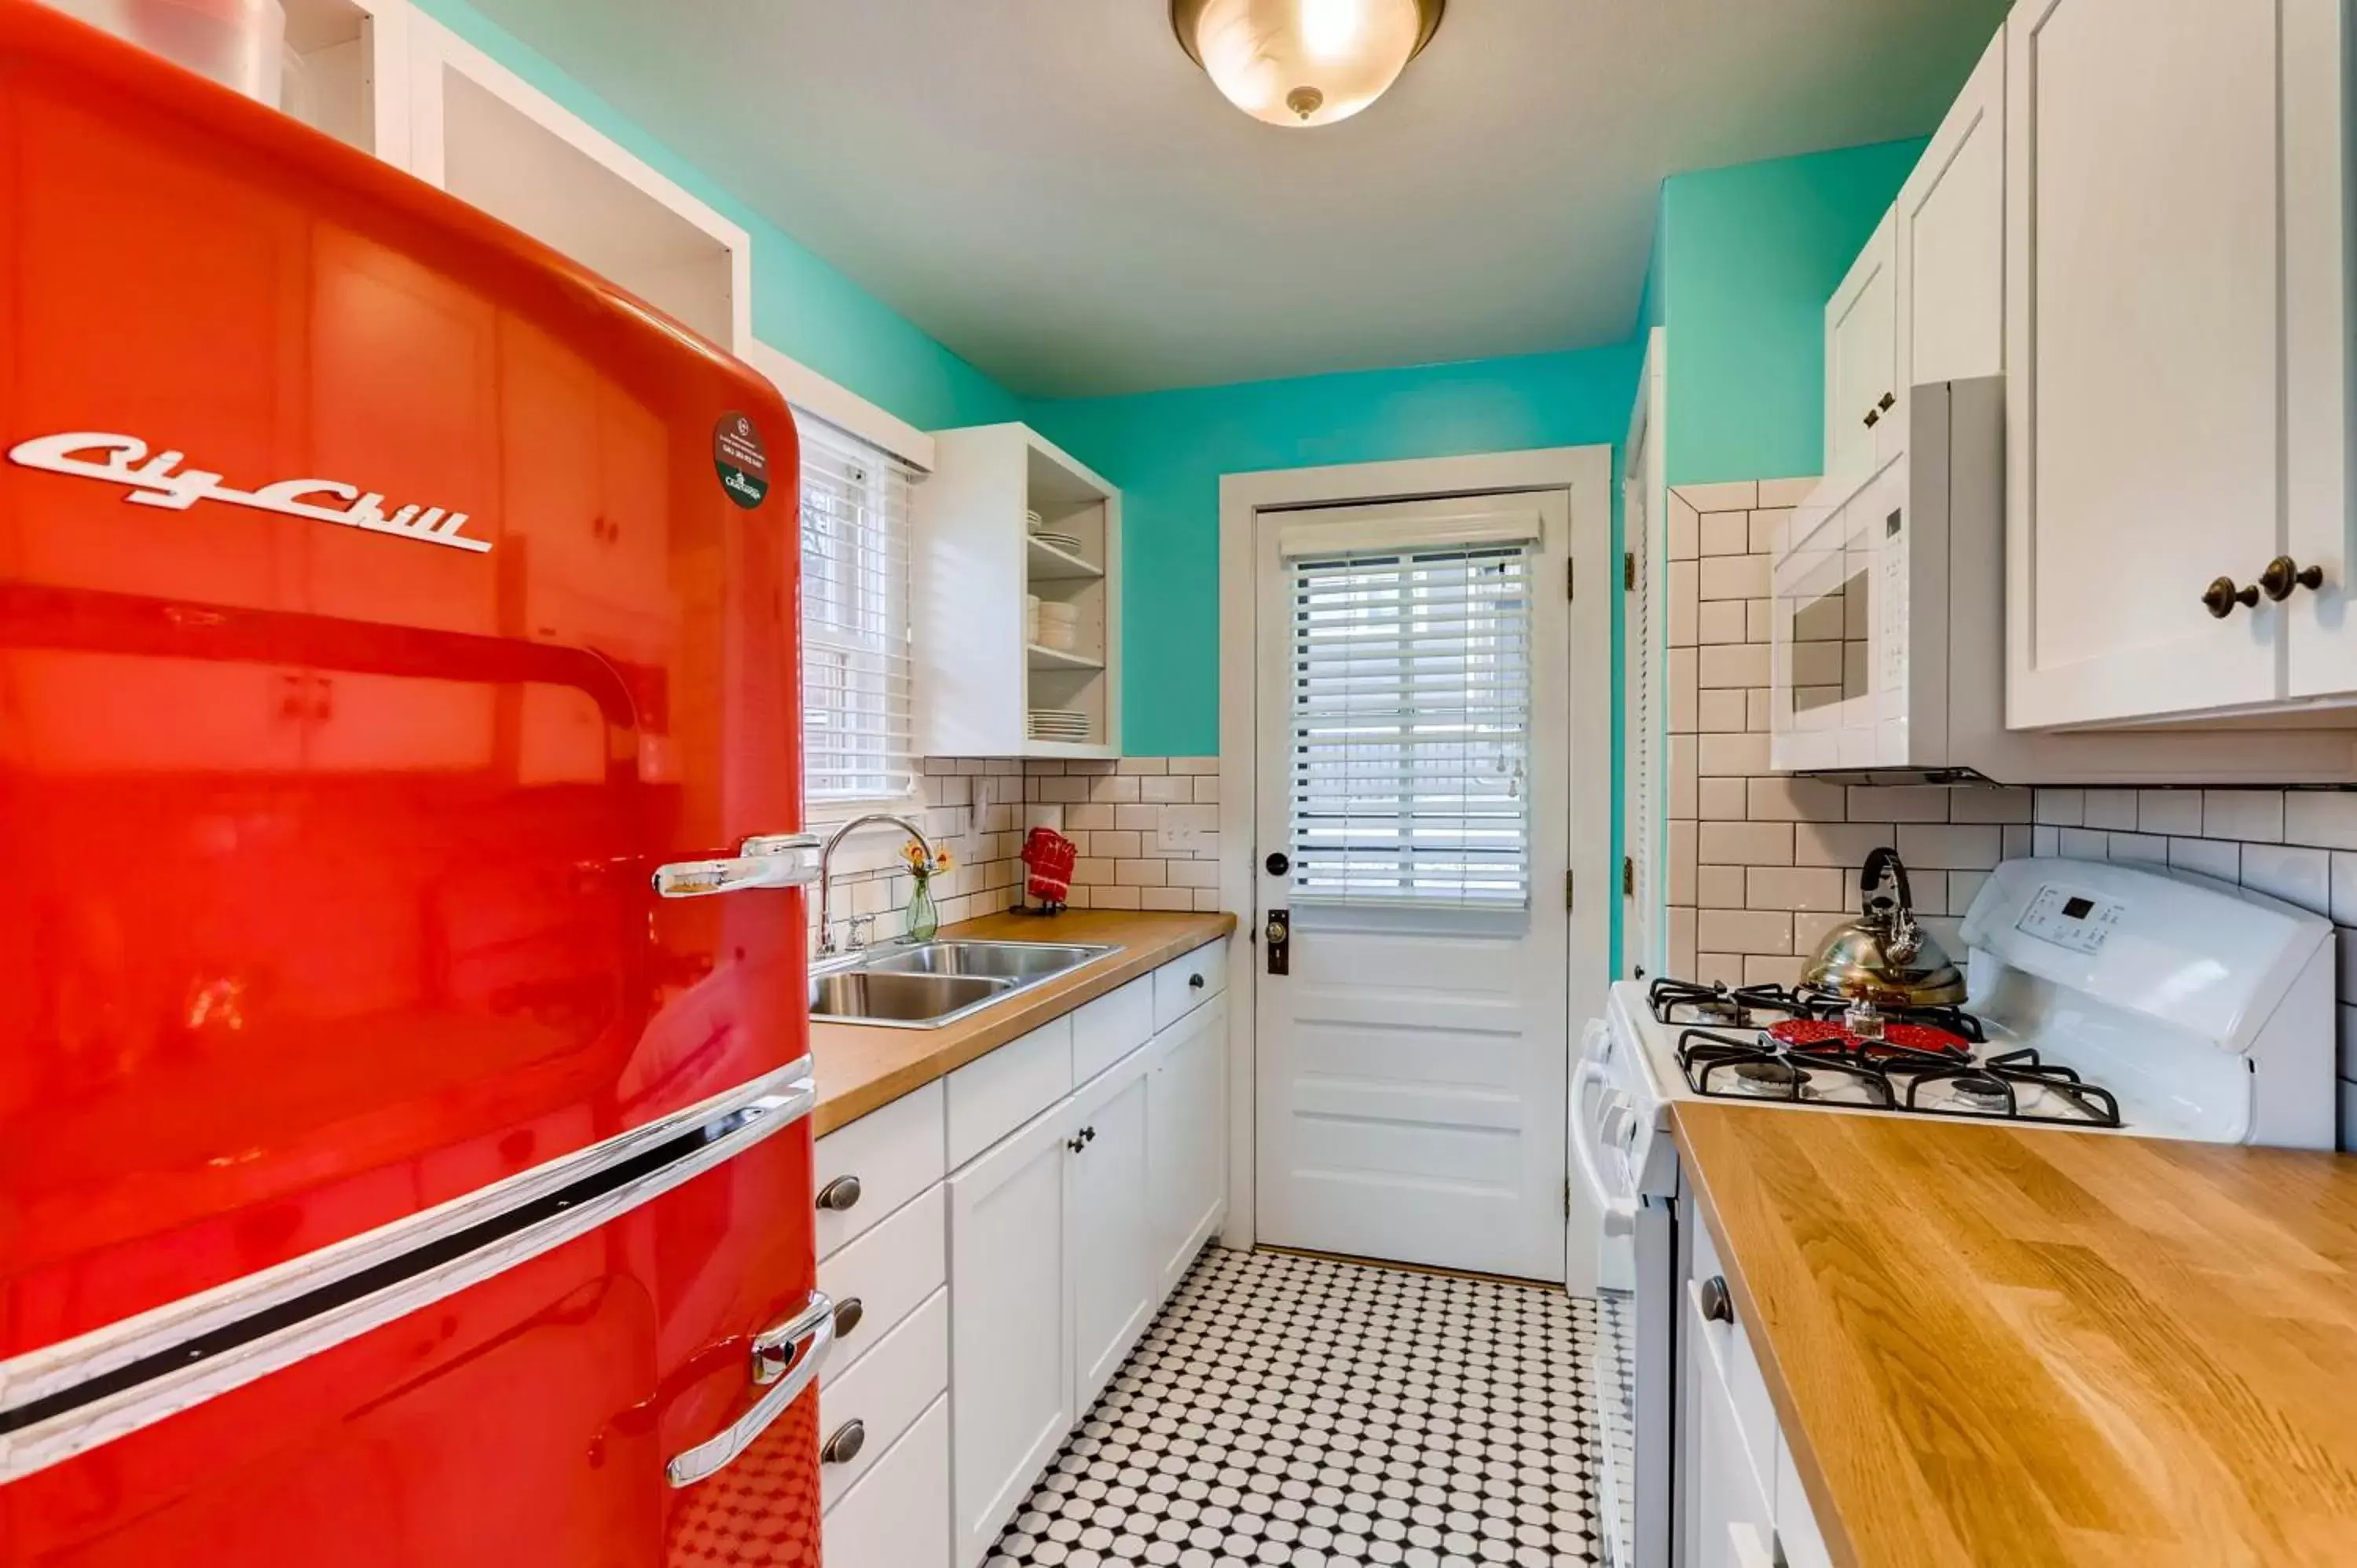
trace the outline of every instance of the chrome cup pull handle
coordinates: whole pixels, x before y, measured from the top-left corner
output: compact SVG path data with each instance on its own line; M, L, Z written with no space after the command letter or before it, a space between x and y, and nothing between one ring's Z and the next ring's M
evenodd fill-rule
M804 1307L791 1319L754 1337L751 1348L751 1380L768 1390L755 1404L722 1433L675 1455L666 1465L666 1479L673 1488L688 1487L717 1472L747 1450L788 1407L813 1386L832 1346L835 1334L834 1303L823 1293L813 1291Z
M819 841L813 833L751 836L744 841L737 857L670 863L658 866L651 878L654 891L662 898L683 898L806 885L817 880Z

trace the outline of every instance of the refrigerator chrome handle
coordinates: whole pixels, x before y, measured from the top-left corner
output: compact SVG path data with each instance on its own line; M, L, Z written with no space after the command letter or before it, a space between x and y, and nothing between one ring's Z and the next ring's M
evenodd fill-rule
M742 841L738 856L721 859L669 863L657 867L651 882L657 896L667 898L685 898L750 890L779 888L807 885L818 879L820 839L814 833L758 835Z
M748 1449L782 1412L813 1386L834 1339L834 1306L823 1293L813 1291L802 1310L785 1322L755 1337L751 1348L752 1381L769 1391L726 1430L670 1459L665 1469L668 1484L674 1488L688 1487L719 1471Z

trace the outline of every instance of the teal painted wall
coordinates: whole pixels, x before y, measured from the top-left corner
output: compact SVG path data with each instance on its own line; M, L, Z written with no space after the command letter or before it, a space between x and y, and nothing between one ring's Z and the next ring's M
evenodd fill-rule
M1024 416L1019 400L805 248L535 51L461 0L419 0L425 12L748 231L752 239L753 331L759 338L921 429L1017 420Z
M1031 423L1123 489L1125 511L1124 746L1140 755L1209 755L1218 746L1218 489L1223 473L1618 442L1626 433L1641 355L1631 343L1590 350L1030 404Z
M1668 325L1666 471L1671 485L1814 475L1823 467L1824 306L1910 172L1925 143L1907 140L1676 176L1663 183L1655 253L1643 313Z

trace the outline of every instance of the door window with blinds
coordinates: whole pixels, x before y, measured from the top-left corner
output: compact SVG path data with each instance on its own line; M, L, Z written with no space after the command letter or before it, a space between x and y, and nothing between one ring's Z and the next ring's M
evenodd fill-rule
M905 800L915 789L911 681L909 475L884 451L808 418L801 420L802 639L805 792L810 807Z
M1283 546L1291 608L1290 823L1293 898L1297 905L1526 908L1531 892L1532 622L1535 537L1485 526L1452 531L1422 524L1420 539L1360 535L1344 541L1314 526L1286 530Z

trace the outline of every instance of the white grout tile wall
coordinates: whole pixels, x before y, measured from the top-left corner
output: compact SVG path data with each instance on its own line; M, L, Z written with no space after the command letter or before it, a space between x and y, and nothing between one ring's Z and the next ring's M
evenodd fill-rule
M1767 774L1768 566L1777 527L1813 480L1674 488L1670 493L1668 640L1670 970L1683 976L1733 983L1792 980L1825 929L1855 908L1857 870L1874 846L1894 844L1908 865L1921 913L1944 945L1958 947L1958 924L1988 872L2002 859L2031 854L2170 865L2267 893L2333 919L2340 928L2340 1065L2344 1147L2357 1147L2357 792L2304 789L1845 787ZM1736 628L1712 587L1744 594L1740 639L1713 641ZM1740 726L1728 692L1744 696Z
M1217 911L1218 758L1154 757L1079 761L928 757L919 803L908 811L934 843L951 847L955 869L936 879L933 889L942 925L1004 910L1016 903L1024 869L1018 857L1025 835L1033 825L1051 827L1073 838L1079 850L1071 908ZM854 857L847 849L835 878L834 911L839 940L851 916L870 917L876 941L901 936L913 888L888 829ZM815 936L816 899L808 900Z

